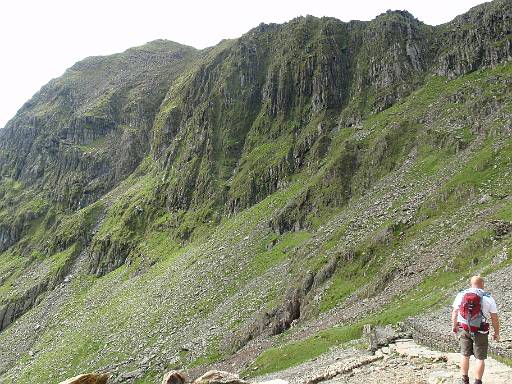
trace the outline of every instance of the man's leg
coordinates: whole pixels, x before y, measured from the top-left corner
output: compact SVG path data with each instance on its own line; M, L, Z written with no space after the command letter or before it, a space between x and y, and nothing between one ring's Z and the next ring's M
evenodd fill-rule
M467 376L469 371L469 369L470 357L468 356L461 355L460 368L462 376Z
M461 384L469 384L469 379L468 375L470 362L470 357L473 353L473 340L470 338L468 332L462 331L459 335L459 340L461 351L460 369L462 378Z
M485 368L485 360L482 360L476 359L475 374L475 379L480 380L482 380Z
M475 384L482 384L482 378L484 373L485 365L485 359L487 358L488 350L488 334L479 334L479 333L475 335L474 354L476 359L475 372Z

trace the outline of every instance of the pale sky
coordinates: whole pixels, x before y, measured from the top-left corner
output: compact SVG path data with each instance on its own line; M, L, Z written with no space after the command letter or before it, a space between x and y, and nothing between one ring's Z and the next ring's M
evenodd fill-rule
M51 79L59 76L75 62L88 56L112 54L157 39L166 39L200 48L214 45L224 38L236 38L262 22L284 22L301 15L330 16L344 21L355 20L369 20L388 9L406 9L419 19L431 25L444 23L483 1L477 0L281 0L185 0L181 1L147 0L0 0L0 45L2 52L0 60L0 128L4 125L29 98Z

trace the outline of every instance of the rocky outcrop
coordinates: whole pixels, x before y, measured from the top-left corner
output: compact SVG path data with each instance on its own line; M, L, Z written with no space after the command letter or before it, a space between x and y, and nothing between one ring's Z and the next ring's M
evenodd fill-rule
M347 143L344 151L340 156L336 157L335 161L320 174L316 178L314 183L310 183L307 189L299 196L295 199L289 202L285 207L274 214L272 219L269 223L270 228L278 234L282 234L286 232L307 229L311 226L307 217L315 214L319 206L334 207L340 206L347 202L352 194L352 179L359 169L361 165L360 159L364 150L358 146Z
M512 232L512 222L505 221L501 220L495 220L490 223L494 228L496 235L496 237L500 238L505 236Z
M366 97L371 94L377 97L366 107L373 112L377 112L387 108L395 102L407 95L419 85L420 80L428 71L433 58L432 48L434 31L432 27L423 24L406 11L388 11L369 23L367 28L362 31L361 51L356 60L356 69L354 77L358 90Z
M0 252L4 251L19 241L33 225L35 221L43 216L46 212L47 207L43 205L44 206L39 206L33 209L23 209L18 212L14 209L10 209L12 216L8 218L4 221L0 222Z
M46 291L48 287L48 282L46 281L34 286L24 293L21 297L12 299L6 303L0 304L0 331L6 328L15 320L29 309L36 304L37 299L41 293Z
M267 196L275 192L287 183L287 177L291 175L294 170L293 162L290 151L289 153L276 164L272 165L265 169L257 170L251 175L249 183L240 181L240 185L237 186L238 191L236 196L231 196L226 205L226 210L229 215L234 214L257 203L262 200Z
M5 329L26 312L38 303L41 299L41 295L50 290L54 289L55 287L63 282L71 267L78 253L75 249L72 254L65 264L52 275L47 276L41 279L41 281L31 286L25 291L20 294L0 303L0 332Z
M133 244L129 242L124 242L107 237L106 239L95 239L89 249L90 273L94 274L97 276L102 276L111 271L123 265L133 247Z
M367 339L368 345L368 349L374 354L378 349L382 347L386 347L392 343L399 339L409 339L413 336L411 332L403 329L401 325L395 326L390 325L382 326L374 326L370 324L366 324L363 328L363 338Z
M19 227L12 225L12 223L6 224L8 223L0 223L0 252L5 250L15 243L20 239L22 231Z
M311 294L315 292L315 288L320 286L335 273L339 261L338 258L332 258L320 269L316 273L310 272L306 273L300 282L298 287L294 285L287 291L282 303L271 310L267 310L261 313L256 314L252 320L248 325L235 335L229 335L227 343L230 349L236 351L247 345L250 341L263 334L273 335L272 336L281 334L291 328L295 323L299 321L304 314L308 314L307 302L314 299Z
M441 34L439 55L436 66L436 73L452 78L475 70L482 67L491 66L508 61L512 59L512 15L509 0L499 0L475 7L465 14L457 17L451 22L437 28Z

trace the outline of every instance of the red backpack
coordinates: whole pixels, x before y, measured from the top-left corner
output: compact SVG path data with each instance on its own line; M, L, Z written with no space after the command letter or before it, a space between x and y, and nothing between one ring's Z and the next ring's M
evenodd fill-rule
M472 334L473 334L479 331L487 332L489 330L489 326L482 312L482 302L484 293L480 291L465 291L459 308L459 313L464 320L460 322L460 326L465 330Z

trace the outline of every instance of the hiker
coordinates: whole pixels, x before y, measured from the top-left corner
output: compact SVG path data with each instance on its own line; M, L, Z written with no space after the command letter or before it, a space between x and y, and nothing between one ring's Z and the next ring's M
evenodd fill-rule
M480 276L473 276L470 280L470 288L461 292L457 295L453 305L452 315L453 331L458 337L461 351L461 361L460 365L462 377L462 384L469 384L469 378L468 374L469 370L470 356L474 355L476 359L475 376L475 384L482 384L482 379L485 367L485 359L487 358L488 350L489 320L491 320L494 332L493 337L497 343L500 339L499 330L500 329L496 303L489 293L484 291L484 279Z

